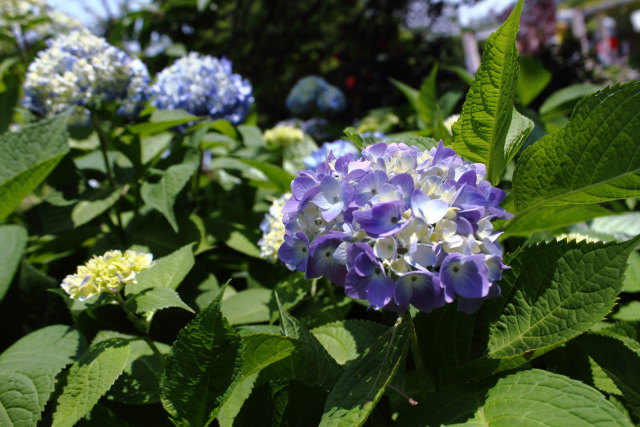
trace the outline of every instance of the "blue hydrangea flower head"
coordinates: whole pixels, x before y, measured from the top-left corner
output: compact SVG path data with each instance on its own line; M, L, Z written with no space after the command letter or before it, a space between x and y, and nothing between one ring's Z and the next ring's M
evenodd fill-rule
M364 149L358 159L352 152L339 156L333 151L314 170L300 171L291 186L292 194L282 209L285 234L278 256L289 268L304 271L307 278L324 276L344 288L346 296L367 300L373 308L405 311L412 305L425 313L456 300L460 311L471 313L478 309L485 299L496 297L501 293L497 283L506 267L502 262L502 250L497 240L501 233L494 232L491 221L513 216L499 206L506 193L487 182L485 165L465 161L450 148L440 145L425 151L399 143L379 142Z
M147 91L150 80L146 66L138 59L132 58L121 50L108 44L105 39L95 36L85 29L78 29L51 39L47 40L48 48L40 52L35 60L30 65L26 73L24 107L44 116L51 116L70 109L74 111L74 120L86 115L87 108L97 107L102 101L120 101L119 114L130 116L135 114L142 108L148 97Z
M152 105L159 109L182 109L198 116L208 116L214 119L225 119L234 124L238 124L244 121L253 102L252 87L248 80L232 72L232 63L224 57L220 59L192 52L187 56L179 59L172 65L159 73L156 82L151 86Z
M341 90L334 86L330 85L327 81L320 77L311 75L300 79L293 87L289 93L286 102L286 106L292 115L299 117L311 115L317 111L325 114L332 115L343 111L346 106L346 99Z
M339 139L332 142L327 142L313 152L308 156L304 158L305 167L310 170L315 171L318 166L319 165L324 163L328 157L330 152L332 152L334 157L340 157L349 153L356 155L360 153L353 143L345 140Z

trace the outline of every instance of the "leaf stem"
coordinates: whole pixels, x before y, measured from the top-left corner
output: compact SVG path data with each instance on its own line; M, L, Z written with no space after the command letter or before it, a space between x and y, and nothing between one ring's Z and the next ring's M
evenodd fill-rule
M425 369L419 345L416 331L412 316L408 310L401 316L411 325L410 338L410 344L416 370L421 384L421 388L426 391L433 391L436 389L434 380L430 372L426 369Z
M130 312L127 308L124 300L119 291L115 293L115 297L118 304L122 309L129 320L134 326L139 333L141 334L143 339L147 344L153 352L156 357L164 364L164 357L149 335L149 331L134 313Z

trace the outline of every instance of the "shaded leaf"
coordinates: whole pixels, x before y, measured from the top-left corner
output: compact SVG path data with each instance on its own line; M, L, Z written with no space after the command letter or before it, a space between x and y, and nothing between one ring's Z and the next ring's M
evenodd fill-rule
M595 85L586 83L588 84L576 84L560 89L547 98L540 108L540 115L547 115L566 114L570 113L574 106L580 99L593 94L598 91L604 89L604 87L600 85Z
M2 300L12 281L14 275L22 258L23 253L26 246L28 235L25 229L17 225L4 225L0 227L0 242L2 242L0 249L0 301Z
M610 215L613 213L601 205L592 205L558 206L546 206L519 217L512 222L509 222L505 229L505 236L515 235L520 236L528 236L532 233L538 231L553 230L561 227L565 227L580 222L587 221L596 217Z
M518 77L516 90L521 103L526 106L538 96L551 80L551 72L544 67L541 62L531 56L520 56L519 60L520 70Z
M327 351L340 365L344 365L349 362L356 359L380 336L386 331L387 327L381 324L373 322L361 320L344 320L320 326L311 331Z
M195 263L192 248L194 244L188 244L164 257L157 260L152 267L137 274L136 279L136 283L128 284L125 288L125 292L127 296L136 294L146 289L161 287L169 288L174 290L180 285Z
M231 325L250 323L258 323L270 321L270 315L268 303L271 298L272 291L267 289L257 288L255 289L248 289L237 293L224 299L221 306L222 313Z

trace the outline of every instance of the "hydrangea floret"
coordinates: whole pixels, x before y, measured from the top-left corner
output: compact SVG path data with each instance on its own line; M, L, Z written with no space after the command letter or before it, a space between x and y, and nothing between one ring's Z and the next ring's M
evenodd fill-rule
M219 59L208 55L200 55L194 51L190 54L177 60L174 64L165 69L158 74L156 82L151 86L152 105L159 109L181 109L198 116L208 116L214 119L225 119L234 124L239 124L244 121L253 102L252 87L248 80L232 72L232 62L224 58Z
M70 109L74 111L72 120L81 121L87 114L87 108L96 108L101 102L116 100L120 101L119 114L129 116L137 113L143 106L147 99L147 92L150 79L146 66L138 59L132 58L121 50L109 44L105 39L96 36L83 28L47 40L48 48L40 52L35 60L30 65L26 73L24 107L47 117Z
M357 147L349 141L339 139L332 142L325 142L322 146L315 150L308 156L303 159L306 169L315 171L317 167L325 162L328 157L330 152L332 152L334 157L340 157L350 153L356 155L360 154Z
M120 291L125 284L136 283L136 274L153 266L153 254L143 253L127 250L123 253L119 250L111 250L99 256L94 256L85 264L77 267L76 273L65 277L60 286L73 299L84 301L89 298L107 291L115 294Z
M286 193L273 201L269 209L260 225L260 228L263 234L261 238L258 242L261 252L261 257L269 262L274 263L278 261L278 251L280 247L284 242L285 228L283 222L283 215L282 210L287 200L291 197L291 193Z
M504 191L494 187L485 179L486 169L484 165L465 161L450 148L440 145L425 151L399 143L382 142L364 148L359 159L352 154L336 157L332 154L314 171L301 171L291 184L292 196L283 208L284 242L278 252L279 257L290 269L304 272L307 278L326 277L343 288L347 296L368 301L373 308L406 311L410 305L427 312L457 300L458 310L468 313L476 311L485 299L497 296L501 292L497 283L505 266L502 262L502 250L497 240L501 233L494 232L491 221L513 216L498 206L505 196Z

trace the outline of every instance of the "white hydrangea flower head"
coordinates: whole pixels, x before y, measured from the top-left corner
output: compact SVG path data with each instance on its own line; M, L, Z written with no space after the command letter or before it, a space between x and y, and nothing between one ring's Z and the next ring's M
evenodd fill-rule
M452 127L455 122L460 118L460 115L459 114L455 114L450 116L444 121L444 125L451 134L452 131Z
M148 98L147 87L150 80L146 66L138 59L131 58L124 52L108 43L105 39L95 36L86 29L80 28L48 40L48 48L40 52L34 62L30 64L26 76L24 106L46 117L54 115L70 109L74 111L74 115L86 114L85 108L95 108L101 101L119 100L123 103L117 113L128 115L135 113Z
M291 197L291 193L286 193L273 201L268 213L267 212L260 226L264 236L258 242L261 252L261 257L269 262L274 263L278 261L278 250L284 242L285 228L283 221L283 215L282 210L287 200Z
M136 283L136 274L153 266L153 255L148 253L141 253L129 250L123 253L118 250L107 251L102 255L93 257L85 264L77 267L76 273L65 277L60 286L69 294L70 298L82 301L106 291L117 293L125 284Z
M278 147L288 146L300 142L304 139L304 134L302 130L293 126L279 125L264 132L264 139L267 144Z

